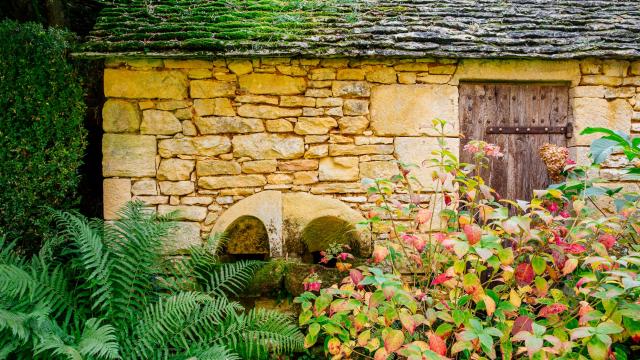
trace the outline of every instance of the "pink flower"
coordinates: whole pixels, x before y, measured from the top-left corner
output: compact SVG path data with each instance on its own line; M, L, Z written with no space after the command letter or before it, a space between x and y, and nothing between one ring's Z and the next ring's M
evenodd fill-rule
M612 248L615 244L617 240L616 237L610 234L604 234L599 236L598 241L600 243L605 246L606 250Z
M418 238L414 235L410 234L402 234L401 237L404 242L408 245L412 245Z
M553 213L559 210L559 207L557 203L553 202L551 202L547 207L548 210Z
M319 282L307 282L309 283L304 283L304 290L307 291L320 291L321 287L321 283Z
M345 252L343 252L339 254L338 257L340 260L345 261L349 256L349 254Z
M463 148L463 150L469 152L469 153L474 154L480 151L480 149L477 143L467 143Z
M505 156L503 155L505 154L500 151L500 147L494 144L486 144L484 148L484 151L487 156L499 158Z
M566 219L566 218L570 218L571 216L569 212L565 210L563 210L559 212L559 215L562 217Z
M566 161L566 165L575 165L576 163L575 161L571 159L567 159Z

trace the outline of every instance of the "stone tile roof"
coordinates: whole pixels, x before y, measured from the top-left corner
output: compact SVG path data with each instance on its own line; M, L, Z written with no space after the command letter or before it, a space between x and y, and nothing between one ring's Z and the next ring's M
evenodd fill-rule
M144 54L168 56L203 55L248 56L262 55L277 56L402 56L418 57L431 56L471 58L573 58L589 56L628 58L640 58L640 1L636 0L102 0L106 5L82 49L84 55L127 54Z

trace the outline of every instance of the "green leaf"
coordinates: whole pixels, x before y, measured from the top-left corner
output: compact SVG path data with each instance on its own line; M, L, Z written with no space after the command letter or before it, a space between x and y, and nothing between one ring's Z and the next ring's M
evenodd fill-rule
M531 264L536 274L539 275L543 274L546 268L546 261L543 257L535 255L534 255L531 260Z
M605 360L608 355L608 346L597 338L593 336L587 344L587 349L591 360Z
M538 337L532 336L528 336L525 340L525 345L529 353L535 353L539 351L543 346L543 339Z
M444 335L449 333L452 332L453 328L453 325L449 323L442 323L436 328L435 333L439 336L443 337Z
M574 340L591 336L595 334L595 328L593 327L578 327L580 328L573 329L571 332L571 340Z
M318 334L321 328L321 326L317 323L313 323L309 326L308 333L313 335L315 335L314 336Z
M299 318L299 323L301 326L306 324L311 318L313 315L313 313L309 310L305 310L301 312Z
M605 161L612 153L620 148L620 144L616 141L603 138L599 138L601 139L594 140L591 145L590 150L592 157L594 163L599 164Z
M316 313L320 313L326 309L330 304L332 300L331 296L327 294L323 294L316 299L315 308Z
M459 326L467 320L469 316L469 313L462 310L454 309L452 312L452 316L456 326Z
M599 334L603 334L607 335L612 334L616 334L621 332L625 330L624 329L623 327L611 321L609 321L598 324L595 330L595 333Z
M313 335L310 333L309 333L305 336L304 341L304 348L310 348L316 344L318 336L317 335Z
M512 340L510 339L506 339L500 342L500 347L502 354L502 360L510 360L512 359L513 351L513 347Z

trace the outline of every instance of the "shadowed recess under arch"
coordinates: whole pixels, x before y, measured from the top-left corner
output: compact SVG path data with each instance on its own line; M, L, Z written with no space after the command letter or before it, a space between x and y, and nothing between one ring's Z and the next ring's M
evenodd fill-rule
M269 257L269 238L266 227L262 221L254 216L246 215L238 218L229 225L225 231L228 239L224 248L225 255L235 260L242 259L251 259L264 260Z

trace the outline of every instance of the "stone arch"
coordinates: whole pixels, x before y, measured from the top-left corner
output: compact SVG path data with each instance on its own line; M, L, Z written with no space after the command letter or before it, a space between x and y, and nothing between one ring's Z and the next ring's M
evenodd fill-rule
M222 213L213 227L212 232L225 232L231 224L239 218L245 216L252 216L258 219L264 224L268 237L270 258L284 257L286 253L297 256L302 254L303 248L301 244L302 231L314 219L326 216L331 216L354 225L364 219L361 213L353 209L338 199L303 193L282 193L278 191L263 191L248 197L238 202ZM371 251L371 234L369 230L356 227L359 243L360 256L368 256Z
M307 262L316 263L320 260L320 252L324 251L334 244L348 245L350 249L349 252L356 256L360 256L360 235L353 224L347 221L334 216L321 216L311 221L302 229L300 240L304 249L302 256L303 261Z
M250 215L246 215L238 218L231 223L225 231L228 237L226 244L224 245L225 253L228 257L235 259L242 258L251 258L261 260L265 260L270 256L269 245L269 238L267 230L263 222L256 217Z
M261 221L264 225L268 236L269 250L270 258L283 257L282 226L282 194L277 191L263 191L241 200L222 213L212 229L212 232L225 232L233 222L242 217L247 216L251 216Z
M368 256L371 251L371 234L369 230L354 226L359 222L365 220L361 213L353 209L341 201L337 199L304 193L285 193L283 196L283 205L284 233L287 252L300 255L305 251L301 241L304 229L313 221L320 218L328 218L339 219L349 224L353 225L356 232L354 237L359 243L358 249L360 256Z

